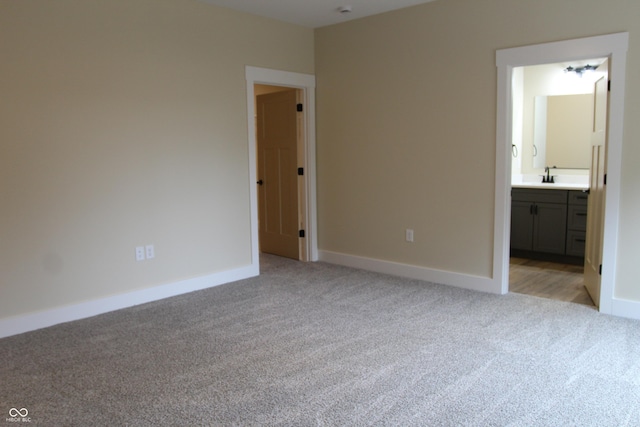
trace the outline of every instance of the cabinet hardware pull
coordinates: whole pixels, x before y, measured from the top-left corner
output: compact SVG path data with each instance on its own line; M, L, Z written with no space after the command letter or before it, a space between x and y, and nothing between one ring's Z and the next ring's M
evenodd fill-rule
M576 242L580 242L583 243L587 240L583 239L576 239L575 238Z
M587 216L587 213L579 212L575 213L576 216Z

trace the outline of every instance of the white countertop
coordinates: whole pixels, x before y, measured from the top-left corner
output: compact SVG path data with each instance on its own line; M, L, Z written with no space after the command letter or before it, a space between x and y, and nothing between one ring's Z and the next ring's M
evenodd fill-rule
M567 190L586 190L590 187L582 183L553 183L531 182L524 182L520 183L513 183L512 186L514 188L529 188L534 189Z
M555 183L542 183L542 175L528 174L518 174L516 175L512 175L512 187L517 188L546 189L569 190L585 190L589 189L589 175L554 175Z

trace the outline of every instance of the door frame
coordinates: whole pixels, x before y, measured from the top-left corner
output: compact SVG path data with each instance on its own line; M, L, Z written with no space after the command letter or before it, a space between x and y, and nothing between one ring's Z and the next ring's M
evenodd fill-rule
M629 34L626 32L620 33L498 50L496 54L497 78L496 174L495 179L495 201L493 275L494 288L503 294L509 291L509 275L511 160L512 116L512 85L513 69L517 67L582 60L598 57L608 57L611 63L609 102L609 125L607 131L607 185L605 199L605 215L600 305L599 310L604 313L613 314L613 304L617 265L617 251L623 135L626 58Z
M302 200L304 216L303 220L306 225L305 235L306 251L309 261L318 261L317 232L316 184L315 99L315 76L311 75L250 66L246 66L245 71L247 99L248 146L249 162L250 223L251 233L251 251L252 265L259 266L258 202L258 195L256 186L257 176L257 148L255 114L255 101L254 84L261 84L301 89L303 98L304 144L304 181L306 197Z

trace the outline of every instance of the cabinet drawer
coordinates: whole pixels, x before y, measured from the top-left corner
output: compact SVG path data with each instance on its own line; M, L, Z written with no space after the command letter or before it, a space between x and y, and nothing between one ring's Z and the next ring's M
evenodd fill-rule
M587 217L587 208L583 206L568 205L568 210L567 227L571 230L582 231L586 231Z
M585 242L586 232L582 231L568 230L567 235L566 250L566 254L569 255L584 257L585 251Z
M568 197L568 190L555 190L551 189L547 190L546 189L538 190L514 188L512 190L512 200L514 201L537 202L566 204Z
M570 190L568 196L568 203L571 205L587 206L588 200L588 193L586 192L580 191L576 191Z

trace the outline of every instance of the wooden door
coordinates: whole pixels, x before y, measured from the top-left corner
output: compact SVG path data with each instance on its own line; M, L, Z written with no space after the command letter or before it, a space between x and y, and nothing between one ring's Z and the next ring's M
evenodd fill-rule
M256 96L257 112L258 183L259 221L259 238L261 251L299 260L298 200L297 133L296 89Z
M605 192L607 127L608 111L608 73L595 83L594 100L594 115L593 132L591 138L590 192L588 200L584 277L585 286L595 305L599 306L600 295L602 252L603 243ZM606 70L608 66L608 61L599 67Z

